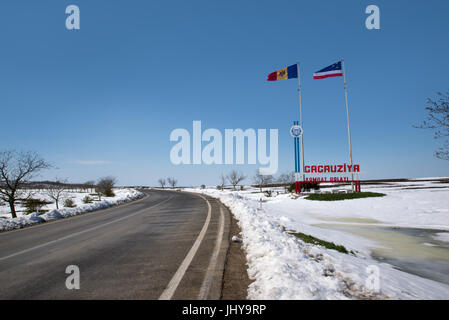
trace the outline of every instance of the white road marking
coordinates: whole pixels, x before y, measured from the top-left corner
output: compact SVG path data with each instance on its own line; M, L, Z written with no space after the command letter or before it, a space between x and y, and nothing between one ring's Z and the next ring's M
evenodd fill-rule
M78 235L86 233L103 227L135 216L151 208L155 207L164 203L171 199L173 197L170 197L162 201L149 207L145 208L127 216L122 217L108 222L94 227L65 236L27 249L8 255L9 256L0 257L0 262L10 258L29 252L49 245L54 243L74 237Z
M224 230L224 215L223 208L220 204L219 232L216 241L213 253L210 260L209 265L198 296L198 299L203 300L207 299L208 294L212 283L215 269L216 268L218 255L221 247Z
M193 259L207 231L211 217L211 206L209 202L206 198L201 195L198 195L206 201L208 206L208 211L206 220L196 240L176 272L159 298L159 300L170 300L175 292L185 273Z

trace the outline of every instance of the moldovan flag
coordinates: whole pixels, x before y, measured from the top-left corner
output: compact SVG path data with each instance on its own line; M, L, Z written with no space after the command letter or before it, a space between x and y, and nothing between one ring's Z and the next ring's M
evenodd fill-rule
M290 66L271 73L268 76L267 81L274 81L288 79L294 78L298 78L298 71L297 66L296 64Z
M319 71L313 74L313 78L316 79L322 79L330 77L334 77L343 76L342 67L341 61L338 62Z

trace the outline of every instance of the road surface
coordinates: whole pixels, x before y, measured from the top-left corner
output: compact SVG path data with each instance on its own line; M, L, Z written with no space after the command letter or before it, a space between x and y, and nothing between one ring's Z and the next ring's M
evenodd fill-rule
M194 194L172 191L150 190L145 198L125 205L0 234L0 299L219 299L221 292L223 269L228 245L230 216L226 208L219 202L211 198ZM66 281L71 274L65 274L68 265L78 266L80 273L80 289L67 290Z

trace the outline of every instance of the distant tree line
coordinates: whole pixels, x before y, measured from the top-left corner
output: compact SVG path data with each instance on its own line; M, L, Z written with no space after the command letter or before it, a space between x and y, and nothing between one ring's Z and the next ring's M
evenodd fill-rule
M254 183L253 187L260 188L261 193L264 187L272 186L282 186L285 188L286 192L290 186L295 180L295 176L293 172L289 172L281 174L277 177L270 175L260 175L258 169L252 178ZM237 190L237 187L248 178L241 172L237 170L232 170L227 174L221 174L219 178L219 185L217 185L217 188L222 190L229 184L233 190ZM170 178L162 178L158 179L158 184L162 189L168 187L175 188L177 184L177 180L172 177ZM205 185L201 185L201 188L205 189ZM240 189L244 188L240 185Z
M64 200L64 206L70 207L74 205L73 201L67 197L67 193L72 192L84 192L97 195L100 201L102 196L109 197L114 196L113 189L116 183L116 179L110 176L101 178L96 182L92 181L88 181L84 183L70 183L65 179L56 178L52 181L33 181L42 170L49 169L53 166L35 152L18 152L14 150L4 150L0 152L0 201L9 205L11 216L17 218L16 204L22 201L27 209L27 213L38 211L44 205L49 204L48 200L34 199L37 191L45 194L55 203L56 209L59 209L60 202ZM82 202L88 203L91 201L88 195Z

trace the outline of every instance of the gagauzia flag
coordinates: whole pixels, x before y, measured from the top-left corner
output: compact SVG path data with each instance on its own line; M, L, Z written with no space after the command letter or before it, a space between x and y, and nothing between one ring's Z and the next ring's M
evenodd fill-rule
M298 73L297 66L296 64L290 66L271 73L268 76L267 81L274 81L288 79L294 78L298 78Z
M342 67L341 61L338 62L319 71L315 73L314 72L313 78L316 79L322 79L326 78L333 77L343 76Z

